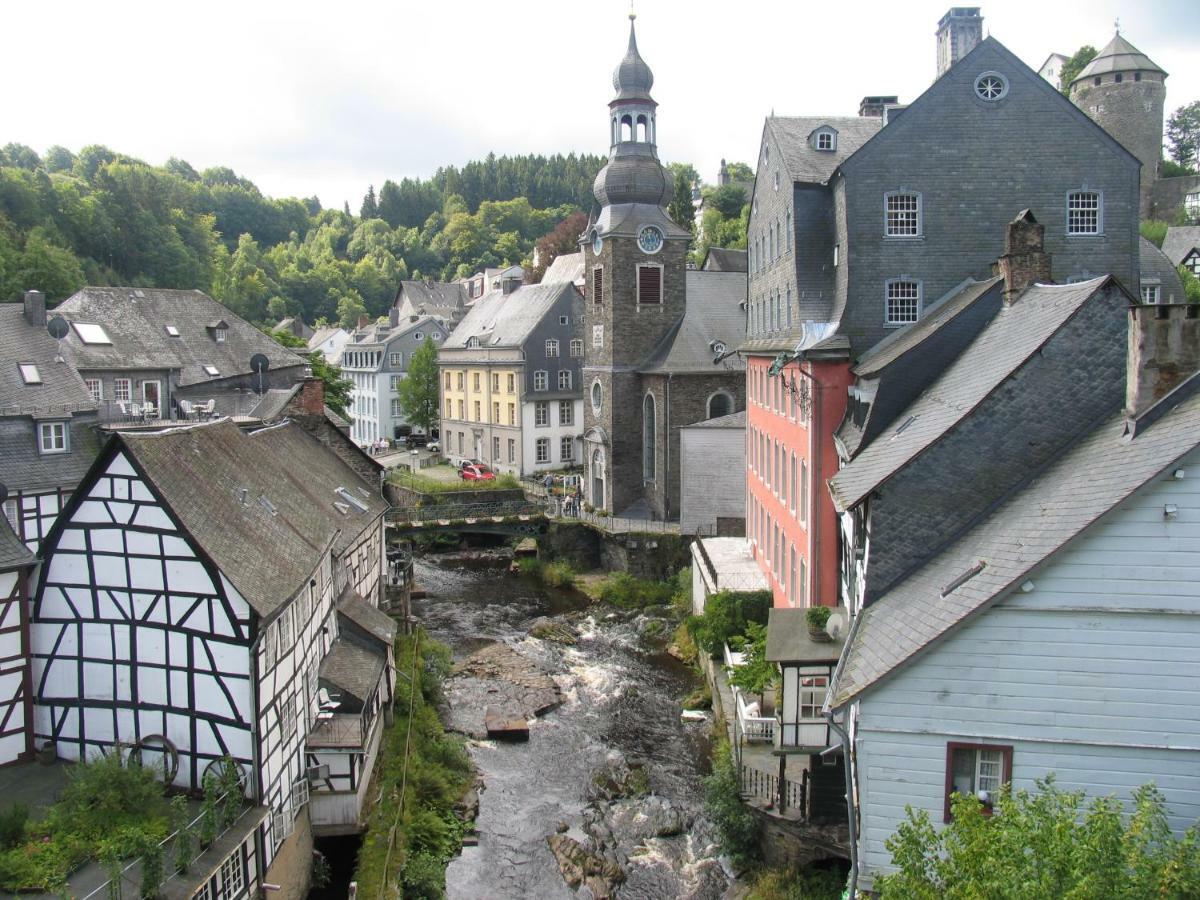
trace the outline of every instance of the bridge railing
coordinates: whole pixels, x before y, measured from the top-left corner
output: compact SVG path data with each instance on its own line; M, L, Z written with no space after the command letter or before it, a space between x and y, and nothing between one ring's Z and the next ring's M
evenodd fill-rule
M386 515L387 522L399 524L491 519L503 519L522 516L531 517L544 515L544 510L536 503L525 501L500 501L484 503L451 503L414 506L395 506L389 509Z

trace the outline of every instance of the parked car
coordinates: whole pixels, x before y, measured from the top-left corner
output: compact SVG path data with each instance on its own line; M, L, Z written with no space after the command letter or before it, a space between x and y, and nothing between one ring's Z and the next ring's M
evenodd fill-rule
M460 477L464 480L492 480L496 478L495 474L488 466L481 464L466 464L460 470Z
M414 433L406 435L404 439L406 444L409 448L422 447L428 445L429 437L425 434Z

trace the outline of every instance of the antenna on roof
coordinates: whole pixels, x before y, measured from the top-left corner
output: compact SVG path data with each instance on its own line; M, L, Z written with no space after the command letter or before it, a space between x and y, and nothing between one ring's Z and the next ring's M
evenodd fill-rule
M265 374L269 368L269 361L266 355L261 353L256 353L250 358L250 369L258 375L256 393L261 394L265 393L264 382L264 378Z
M60 315L56 315L47 322L47 330L51 337L60 342L69 333L69 323ZM61 348L59 348L55 360L56 363L63 363L65 360L61 353Z

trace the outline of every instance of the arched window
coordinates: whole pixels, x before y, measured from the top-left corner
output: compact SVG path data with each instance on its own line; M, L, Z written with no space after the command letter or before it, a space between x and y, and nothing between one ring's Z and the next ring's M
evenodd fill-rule
M656 471L656 407L653 395L648 393L644 398L643 411L643 480L651 481L655 479Z
M646 115L638 115L636 121L636 133L635 137L638 142L645 142L648 140L648 125Z
M708 398L707 405L707 419L715 418L731 414L733 411L733 400L727 392L721 391L713 394Z
M624 115L621 119L621 141L632 141L634 136L633 129L633 118L629 115Z

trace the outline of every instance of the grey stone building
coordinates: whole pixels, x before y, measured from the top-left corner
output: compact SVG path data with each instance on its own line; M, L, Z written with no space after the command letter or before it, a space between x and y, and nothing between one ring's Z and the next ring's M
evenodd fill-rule
M650 94L654 77L638 51L632 18L628 50L613 76L615 96L609 105L610 154L593 187L597 203L581 241L587 286L584 304L584 416L585 496L592 506L639 517L678 518L680 486L679 427L744 409L743 364L729 357L713 363L741 338L745 279L741 273L687 270L686 257L690 233L667 216L666 207L673 193L672 180L657 158L657 105Z

